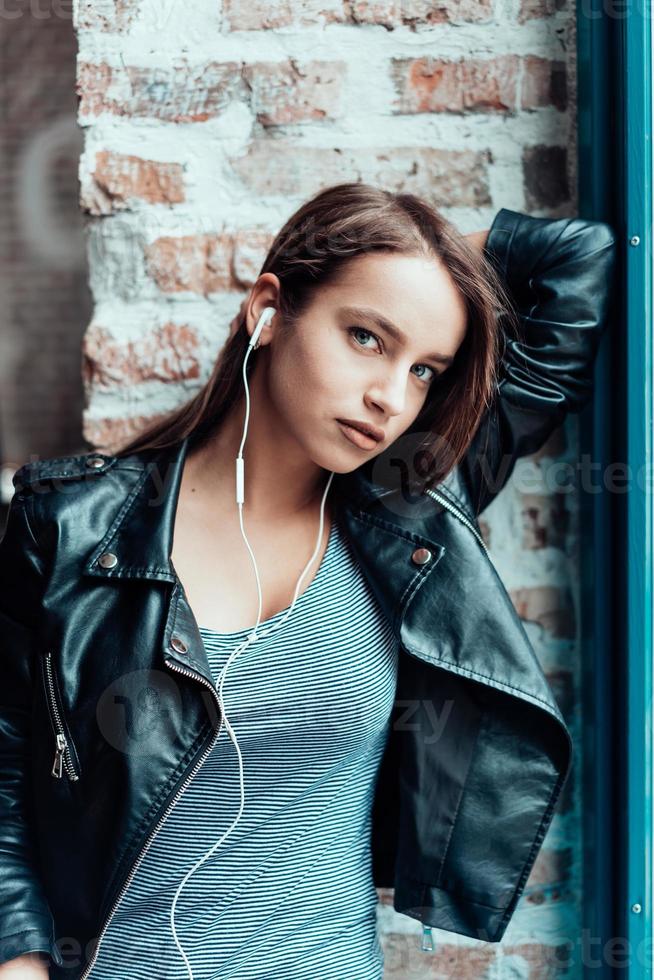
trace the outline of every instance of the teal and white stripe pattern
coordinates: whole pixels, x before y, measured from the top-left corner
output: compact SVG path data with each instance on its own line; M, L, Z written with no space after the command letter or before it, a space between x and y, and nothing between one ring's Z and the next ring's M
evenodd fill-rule
M378 897L372 878L370 835L374 788L388 733L397 680L397 644L337 522L333 521L325 553L315 576L280 629L256 641L231 662L223 688L224 706L244 759L245 812L226 839L186 882L175 908L175 930L192 967L194 980L382 980L384 963L377 928ZM239 809L240 789L237 752L224 725L217 743L157 832L109 925L90 976L91 980L188 980L188 972L171 933L170 907L182 877L228 829ZM215 681L230 654L252 628L222 634L200 626ZM259 624L262 630L282 620L288 608Z

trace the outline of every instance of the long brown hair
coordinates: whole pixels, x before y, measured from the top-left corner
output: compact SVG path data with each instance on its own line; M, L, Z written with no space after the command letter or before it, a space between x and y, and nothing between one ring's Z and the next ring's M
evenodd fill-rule
M294 326L319 288L335 281L347 262L363 252L387 252L435 256L444 264L463 298L467 311L467 331L451 366L431 386L423 409L407 432L422 434L421 450L430 456L429 474L422 482L422 488L438 484L464 455L495 392L504 333L517 335L519 323L509 295L490 261L432 206L413 194L395 193L360 182L338 184L322 190L293 213L274 239L259 273L273 272L280 280L279 311L285 330ZM190 400L144 430L116 451L118 456L175 445L188 436L196 447L207 441L229 411L238 404L242 396L242 364L249 339L243 311L240 322L219 353L208 381Z

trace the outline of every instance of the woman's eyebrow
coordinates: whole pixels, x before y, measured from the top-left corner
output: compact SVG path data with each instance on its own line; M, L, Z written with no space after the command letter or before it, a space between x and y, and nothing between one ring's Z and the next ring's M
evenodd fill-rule
M372 308L347 306L342 308L339 312L345 317L366 319L373 322L390 336L401 346L406 346L406 335L392 322L385 317L380 313ZM453 363L453 357L437 353L433 353L425 357L445 365L449 365Z

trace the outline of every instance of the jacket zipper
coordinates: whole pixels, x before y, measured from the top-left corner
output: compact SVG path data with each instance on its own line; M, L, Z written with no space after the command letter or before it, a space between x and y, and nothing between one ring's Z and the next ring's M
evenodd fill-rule
M80 778L74 765L62 721L62 715L59 709L55 692L52 659L52 654L49 650L45 655L45 663L47 687L47 693L51 708L51 718L54 722L56 744L55 753L51 775L56 778L62 778L64 769L69 780L76 781Z
M127 890L139 866L163 822L171 811L186 787L212 750L217 742L222 728L222 714L215 687L199 674L176 665L171 661L166 661L167 665L174 670L198 680L211 691L220 713L220 722L213 737L200 758L180 787L156 825L149 834L106 918L94 950L93 957L79 980L86 980L94 965L99 952L102 939L119 904Z
M490 558L488 550L485 542L470 520L464 514L439 492L432 489L426 489L424 492L440 502L447 509L452 513L465 525L471 530Z

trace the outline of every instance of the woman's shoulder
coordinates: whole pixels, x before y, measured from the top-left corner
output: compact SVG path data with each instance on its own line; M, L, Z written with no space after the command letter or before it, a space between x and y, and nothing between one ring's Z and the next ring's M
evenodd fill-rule
M50 457L29 461L20 466L13 475L12 482L15 489L20 492L29 489L33 490L41 484L46 485L61 481L89 480L100 476L113 469L124 471L135 470L142 471L147 464L146 453L135 453L123 457L92 450L78 454Z
M59 523L66 519L82 521L85 507L96 507L100 499L114 504L119 503L141 477L147 463L141 453L124 458L96 451L89 451L74 455L50 457L30 461L19 467L13 475L12 482L17 500L29 500L29 509L33 521L45 526L53 521Z

